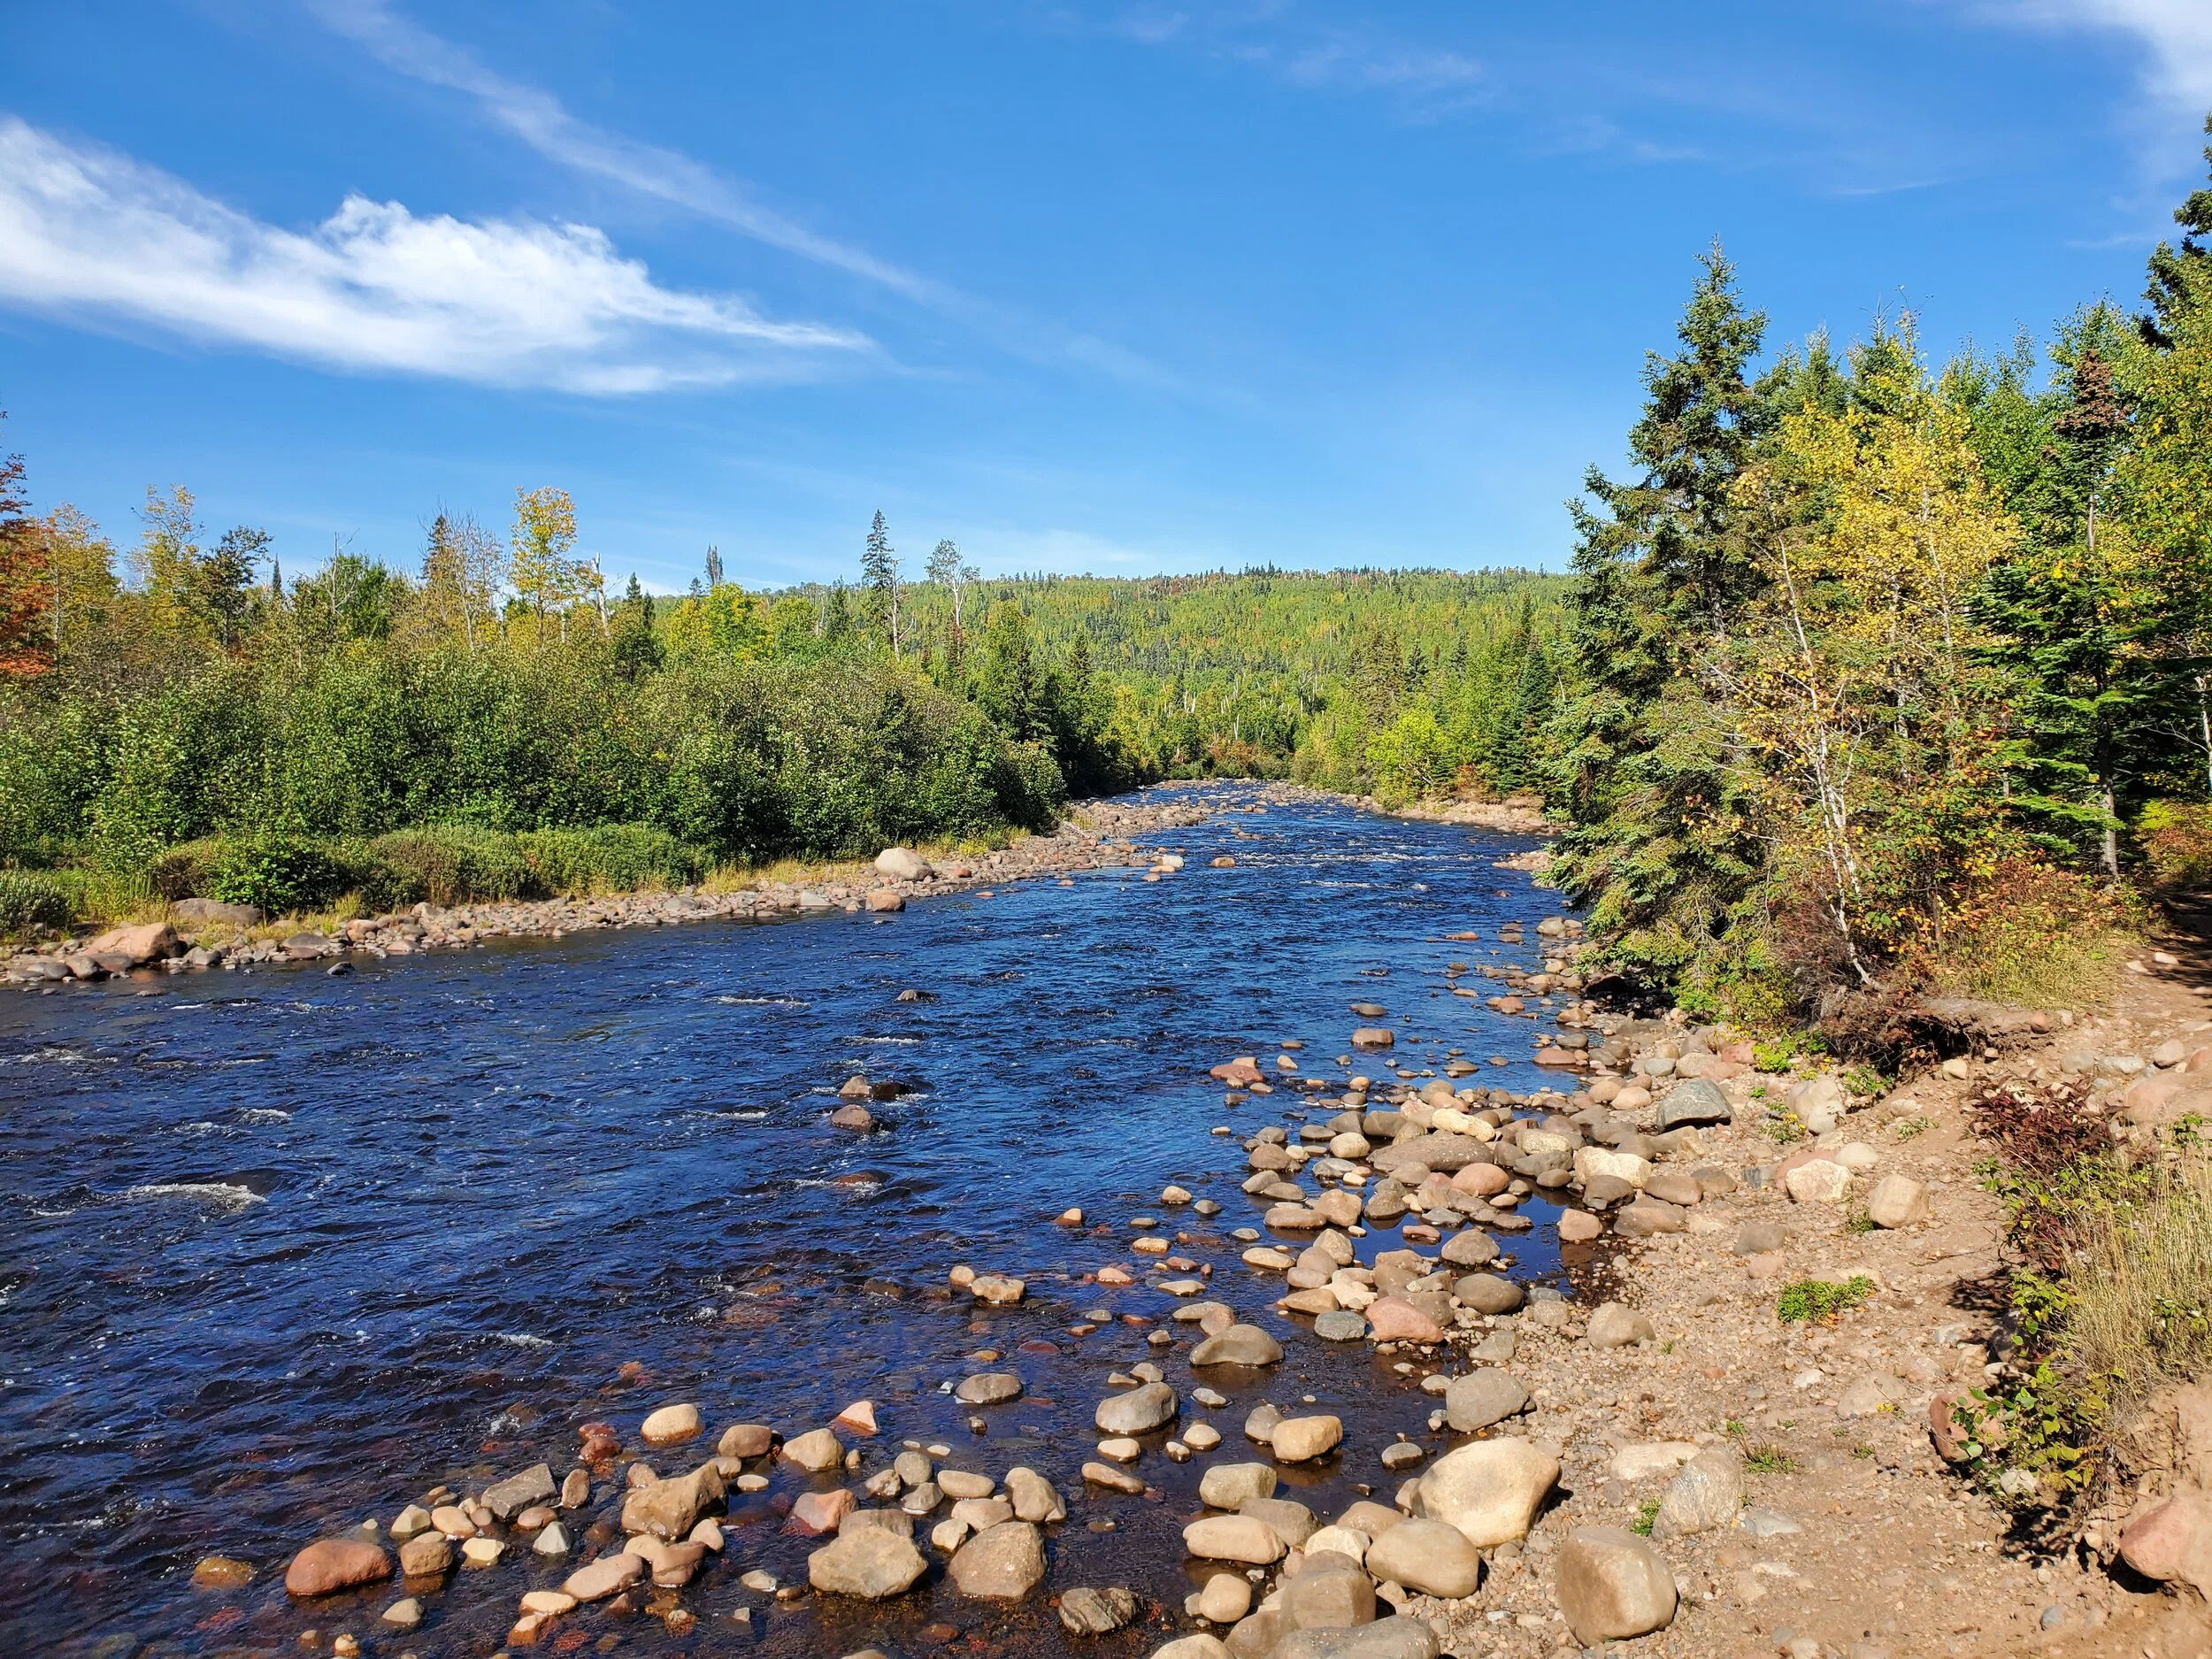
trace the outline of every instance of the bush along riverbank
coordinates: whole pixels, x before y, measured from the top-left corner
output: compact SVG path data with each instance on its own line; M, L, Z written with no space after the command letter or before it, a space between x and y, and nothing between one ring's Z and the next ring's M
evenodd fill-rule
M913 899L1093 869L1153 865L1132 838L1202 822L1212 810L1187 801L1108 801L1082 803L1050 833L1018 838L1003 849L932 858L908 848L887 849L871 864L772 867L766 873L720 872L712 883L640 891L583 891L534 900L505 896L497 887L476 902L439 903L422 899L405 910L340 917L273 917L257 905L220 897L188 896L150 905L147 918L96 933L59 933L19 950L0 965L0 980L32 990L131 973L317 964L342 973L356 956L383 957L470 947L496 938L550 937L601 927L653 926L714 919L763 919L803 913L895 913ZM591 841L580 835L543 837L540 842ZM484 838L457 837L449 845L481 847Z
M303 1616L354 1640L504 1597L514 1645L591 1642L620 1614L648 1614L680 1636L706 1621L819 1620L814 1641L1043 1600L1073 1636L1123 1632L1156 1659L1408 1659L1605 1647L1669 1656L1762 1651L1823 1655L2200 1653L2207 1627L2192 1596L2211 1461L2197 1338L2175 1297L2203 1245L2191 1125L2212 1050L2178 961L2144 955L2102 1015L1981 1009L1975 1046L1902 1083L1686 1017L1629 1019L1586 1000L1579 925L1562 916L1479 941L1503 960L1447 964L1448 991L1528 1024L1529 1049L1555 1080L1530 1093L1489 1087L1494 1056L1441 1048L1385 1000L1347 1002L1339 1055L1290 1041L1214 1060L1222 1158L1166 1186L1150 1215L1038 1215L1068 1240L1049 1288L983 1260L945 1260L938 1295L985 1335L945 1386L979 1438L964 1449L915 1435L895 1405L826 1400L813 1421L753 1421L741 1400L644 1398L623 1421L589 1409L545 1417L541 1457L501 1475L441 1471L370 1528L303 1545L284 1578ZM2097 1160L2047 1189L2099 1180L2124 1209L2095 1208L2071 1255L2037 1243L2047 1196L2021 1185L2041 1105L2016 1103L2025 1087L2066 1091ZM1133 1506L1176 1504L1189 1593L1165 1602L1083 1569ZM1084 1339L1126 1323L1145 1330L1144 1358L1073 1385L1080 1423L1025 1421L1020 1457L991 1458L995 1422L1037 1406L1024 1364L1085 1366ZM2072 1355L2132 1378L2136 1409L2062 1455L2051 1381ZM1321 1409L1292 1382L1318 1353L1353 1351L1427 1402L1421 1421L1385 1386ZM2173 1283L2096 1256L2157 1216ZM801 1575L766 1571L756 1526L773 1516L807 1543ZM1173 1299L1163 1320L1082 1310L1134 1286ZM856 1074L829 1121L864 1129L875 1081ZM1517 1254L1549 1234L1566 1277L1531 1276ZM1299 1500L1347 1477L1362 1496L1321 1511ZM2073 1274L2065 1294L2024 1291L2034 1262ZM240 1584L254 1567L211 1556L198 1582Z

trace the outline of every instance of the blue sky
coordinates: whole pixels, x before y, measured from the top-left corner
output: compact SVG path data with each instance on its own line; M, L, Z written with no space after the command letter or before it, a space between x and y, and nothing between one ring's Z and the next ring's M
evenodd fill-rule
M1932 348L2005 343L2102 293L2135 301L2146 252L2203 172L2199 127L2212 100L2212 4L2200 0L1688 0L1671 4L987 4L955 0L787 5L80 0L14 12L0 124L0 400L41 507L72 500L127 541L148 484L188 483L211 526L264 524L295 570L334 546L411 565L440 506L504 527L517 487L565 486L609 573L680 588L712 542L749 586L852 573L874 510L911 565L949 535L983 569L1129 574L1248 565L1561 565L1570 546L1563 503L1588 462L1617 463L1647 349L1666 346L1699 250L1720 236L1778 343L1911 306Z

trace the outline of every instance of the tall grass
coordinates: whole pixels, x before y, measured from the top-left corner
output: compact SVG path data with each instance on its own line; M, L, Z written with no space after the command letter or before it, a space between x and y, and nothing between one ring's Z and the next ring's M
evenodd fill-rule
M2212 1150L2190 1143L2177 1158L2149 1170L2140 1194L2085 1215L2066 1280L2070 1299L2064 1346L2070 1370L2102 1393L2108 1407L2124 1411L2170 1384L2191 1381L2212 1371Z

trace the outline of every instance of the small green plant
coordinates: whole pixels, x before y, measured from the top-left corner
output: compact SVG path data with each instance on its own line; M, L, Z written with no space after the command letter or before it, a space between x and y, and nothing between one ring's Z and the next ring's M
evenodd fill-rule
M1815 1279L1798 1280L1786 1286L1778 1297L1777 1316L1782 1323L1834 1323L1841 1313L1863 1303L1876 1287L1872 1279L1861 1274L1841 1284Z
M1794 1110L1786 1107L1770 1105L1767 1120L1759 1126L1767 1136L1780 1144L1788 1144L1804 1138L1808 1133L1806 1126Z
M1650 1536L1662 1503L1662 1499L1655 1497L1645 1500L1640 1507L1636 1518L1631 1525L1630 1530L1637 1534L1647 1537Z
M1769 1041L1755 1041L1753 1046L1753 1063L1755 1070L1762 1072L1777 1073L1787 1071L1797 1051L1797 1040L1793 1034Z
M1839 1074L1839 1080L1847 1092L1856 1096L1870 1097L1880 1092L1886 1086L1886 1079L1870 1067L1862 1064L1846 1066Z
M1909 1141L1916 1138L1933 1127L1933 1120L1924 1116L1916 1115L1898 1121L1893 1126L1893 1131L1900 1141Z
M1876 1226L1863 1200L1855 1195L1847 1201L1844 1226L1846 1232L1855 1234L1863 1234L1874 1231Z
M1870 1459L1875 1455L1875 1450L1871 1446L1862 1443L1854 1445L1852 1454L1855 1458Z
M69 921L73 907L73 894L63 882L42 872L0 869L0 935L19 933L35 926L62 927Z
M1725 1420L1723 1426L1724 1433L1731 1438L1740 1439L1745 1436L1747 1432L1747 1425L1740 1419L1731 1418Z
M1663 1356L1671 1355L1674 1352L1677 1341L1673 1339L1668 1339L1662 1341L1660 1345L1660 1351Z
M1762 1475L1788 1474L1796 1471L1796 1461L1781 1447L1771 1444L1761 1444L1746 1448L1745 1464L1747 1472Z

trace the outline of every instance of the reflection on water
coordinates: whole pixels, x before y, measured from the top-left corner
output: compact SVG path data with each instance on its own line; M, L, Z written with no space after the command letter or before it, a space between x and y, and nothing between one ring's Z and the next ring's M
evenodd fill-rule
M1126 1226L1171 1179L1225 1205L1218 1217L1175 1217L1221 1298L1286 1338L1290 1357L1273 1374L1217 1376L1223 1458L1240 1457L1242 1417L1262 1399L1358 1409L1346 1455L1285 1484L1320 1510L1395 1488L1376 1455L1399 1430L1425 1440L1428 1401L1385 1359L1324 1347L1268 1310L1280 1286L1242 1267L1230 1229L1257 1223L1233 1137L1300 1109L1288 1091L1226 1111L1208 1065L1298 1039L1306 1075L1339 1078L1355 1000L1388 1002L1402 1064L1438 1066L1447 1048L1514 1057L1482 1082L1530 1090L1529 1027L1444 991L1444 961L1532 960L1493 931L1556 908L1522 875L1492 867L1527 841L1317 804L1279 805L1164 835L1190 867L1156 884L1119 870L918 903L902 914L590 933L362 966L343 979L301 971L150 978L0 1001L0 1650L204 1654L293 1651L303 1629L352 1630L376 1653L486 1654L501 1643L520 1593L563 1576L521 1552L426 1596L424 1624L403 1640L376 1622L398 1584L309 1609L287 1602L282 1564L308 1539L541 1460L570 1467L580 1423L602 1417L629 1433L654 1405L692 1399L712 1424L761 1419L795 1432L872 1397L885 1431L865 1448L872 1471L906 1440L948 1444L968 1468L1037 1467L1069 1500L1045 1587L1023 1609L964 1603L941 1586L887 1609L805 1601L778 1608L736 1583L752 1567L802 1582L810 1541L781 1530L796 1478L733 1502L729 1549L683 1595L702 1623L680 1639L654 1619L579 1613L572 1628L646 1654L757 1645L795 1654L974 1640L1029 1651L1064 1644L1045 1598L1073 1584L1127 1583L1179 1618L1187 1577L1178 1538L1204 1463L1178 1470L1147 1440L1151 1499L1083 1493L1090 1412L1111 1371L1154 1356L1189 1402L1188 1325L1164 1354L1144 1341L1173 1302L1156 1289L1076 1282L1109 1261L1137 1268ZM1029 1386L977 1436L946 1390L988 1349ZM945 1294L946 1271L959 1261L1027 1276L1022 1308L986 1310ZM832 1128L836 1088L856 1070L903 1087L867 1135ZM1553 1267L1552 1210L1535 1204L1536 1232L1505 1240L1524 1279ZM257 1565L244 1590L194 1589L193 1563L218 1552ZM1167 1627L1158 1617L1087 1652L1147 1652ZM1096 1225L1071 1234L1051 1219L1073 1204ZM1203 795L1225 808L1260 797L1225 787ZM1118 1317L1082 1337L1069 1329L1102 1309Z

